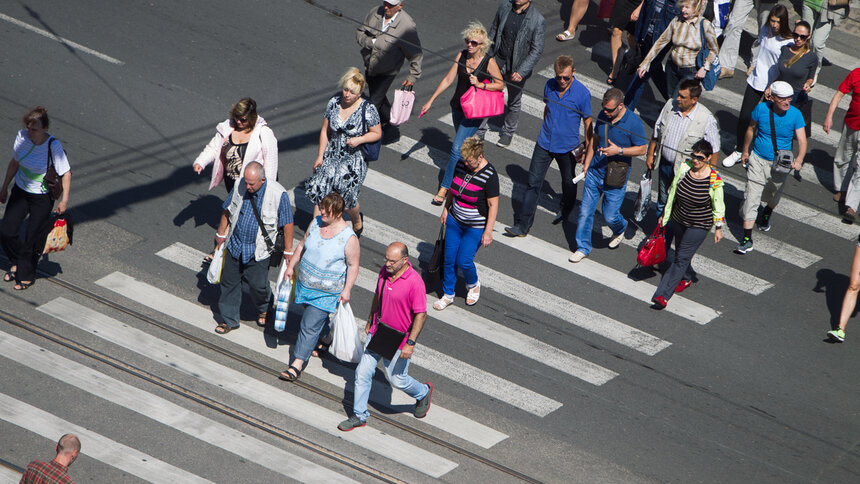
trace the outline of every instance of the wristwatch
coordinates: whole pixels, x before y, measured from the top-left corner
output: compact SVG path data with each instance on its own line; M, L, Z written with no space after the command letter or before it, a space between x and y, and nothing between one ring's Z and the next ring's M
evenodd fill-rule
M622 157L623 155L623 147L620 148L620 153L619 153Z
M415 346L416 344L416 342L415 341L411 339L407 339L406 344L411 346Z

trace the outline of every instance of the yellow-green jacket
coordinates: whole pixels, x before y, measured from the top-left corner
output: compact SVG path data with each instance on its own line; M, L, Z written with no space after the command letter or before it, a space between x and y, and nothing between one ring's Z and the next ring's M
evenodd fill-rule
M712 167L710 177L709 192L712 202L714 223L721 223L724 221L725 211L723 180L717 171ZM682 163L676 173L668 193L668 199L665 207L662 222L664 227L670 219L672 209L677 185L692 167L692 162L688 160Z

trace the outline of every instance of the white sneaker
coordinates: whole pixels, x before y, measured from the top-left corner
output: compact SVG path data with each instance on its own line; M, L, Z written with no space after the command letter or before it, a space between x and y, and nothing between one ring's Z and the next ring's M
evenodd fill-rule
M729 168L735 165L741 158L742 153L738 151L734 151L734 152L724 159L723 159L722 163L724 167Z
M622 231L622 233L615 236L611 239L608 245L609 249L614 249L618 247L620 245L624 238L624 234Z
M588 256L578 250L577 250L569 257L569 261L573 263L577 263L581 261Z

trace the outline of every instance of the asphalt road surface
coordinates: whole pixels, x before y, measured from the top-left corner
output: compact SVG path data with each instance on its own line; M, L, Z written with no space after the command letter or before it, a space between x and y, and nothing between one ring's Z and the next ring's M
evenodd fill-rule
M70 211L76 222L74 245L43 260L37 284L22 293L0 284L0 481L14 482L31 458L50 459L58 436L71 430L81 436L84 452L70 470L77 482L283 482L288 481L519 482L860 482L860 387L854 370L860 363L852 320L845 344L830 344L825 336L838 317L858 229L841 223L832 199L832 160L844 111L838 112L835 133L826 136L820 128L832 91L856 64L856 25L834 31L813 99L813 135L802 181L790 178L769 234L755 233L756 250L744 256L734 254L745 175L740 165L723 171L731 236L718 244L706 239L694 263L699 280L660 312L648 307L660 274L635 267L636 246L655 224L653 212L639 226L631 221L623 246L607 250L606 228L596 223L595 250L582 264L568 264L576 224L550 225L560 190L558 170L550 170L535 225L526 239L510 239L501 235L518 207L540 121L542 87L556 55L571 54L597 112L609 69L607 33L592 4L574 42L556 43L566 5L553 0L533 1L547 19L547 46L530 81L517 136L509 148L495 147L497 124L491 124L486 155L502 176L502 195L494 242L476 256L483 288L480 304L466 308L462 285L452 308L430 313L409 373L436 386L430 414L420 422L411 415L412 403L377 374L369 425L344 435L335 428L351 407L353 366L316 358L297 384L281 383L275 375L286 367L301 311L293 307L285 333L257 329L246 301L242 329L222 338L214 333L218 288L207 285L200 261L211 245L225 191L219 186L208 192L209 171L195 176L190 165L236 100L251 95L279 140L280 182L291 191L299 237L310 220L310 203L301 188L316 155L323 110L347 66L362 66L353 31L374 2L76 1L0 3L1 64L0 126L9 150L26 111L37 104L48 107L52 134L64 142L73 169ZM357 318L368 315L373 280L390 241L406 241L417 269L424 270L439 228L439 210L429 204L453 137L447 92L421 120L415 112L396 140L388 136L379 160L372 163L360 198L367 228L361 240L361 272L352 300ZM415 89L418 107L428 98L462 45L461 31L472 18L490 25L497 1L406 1L425 47L424 72ZM720 120L724 154L731 147L745 79L738 74L701 98ZM630 217L644 163L637 160L622 213ZM662 102L646 92L639 110L649 125ZM431 303L439 295L436 285L428 287Z

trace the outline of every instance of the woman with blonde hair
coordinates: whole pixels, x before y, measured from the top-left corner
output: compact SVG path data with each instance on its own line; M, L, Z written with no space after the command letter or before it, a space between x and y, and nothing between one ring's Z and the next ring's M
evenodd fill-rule
M501 91L505 88L500 70L495 60L488 53L491 42L484 26L475 20L470 23L462 33L466 46L456 57L450 68L428 101L422 106L421 115L428 111L437 97L443 93L456 79L456 87L450 103L455 131L455 136L439 190L432 200L433 205L441 206L444 202L452 181L457 163L460 159L460 148L464 140L474 135L482 123L483 119L467 119L460 103L460 99L465 92L473 86L477 89L492 91Z
M703 17L704 4L703 0L679 0L677 5L681 12L679 16L673 19L654 44L640 65L638 71L639 78L643 77L649 70L650 64L654 59L667 45L671 45L665 71L666 76L666 91L671 99L677 96L678 84L685 78L703 79L711 67L712 62L717 58L719 49L714 28L711 22ZM702 67L697 67L697 56L702 47L702 28L704 28L704 34L709 53Z
M367 163L360 149L360 144L377 142L382 135L379 113L371 103L361 97L365 84L365 79L357 68L352 67L340 79L341 93L331 98L327 104L320 133L318 155L313 165L314 172L305 183L305 190L308 197L314 204L314 216L320 215L319 202L327 195L333 192L338 193L344 199L344 210L349 216L354 231L359 238L363 230L363 224L359 203L360 190L367 173Z
M817 56L810 47L811 26L808 22L801 20L795 23L793 34L793 43L783 46L777 63L778 75L775 80L785 81L791 86L794 92L791 104L800 110L806 125L805 129L807 137L811 136L811 103L808 93L814 84L819 61ZM770 97L770 89L768 88L765 93L766 97Z

